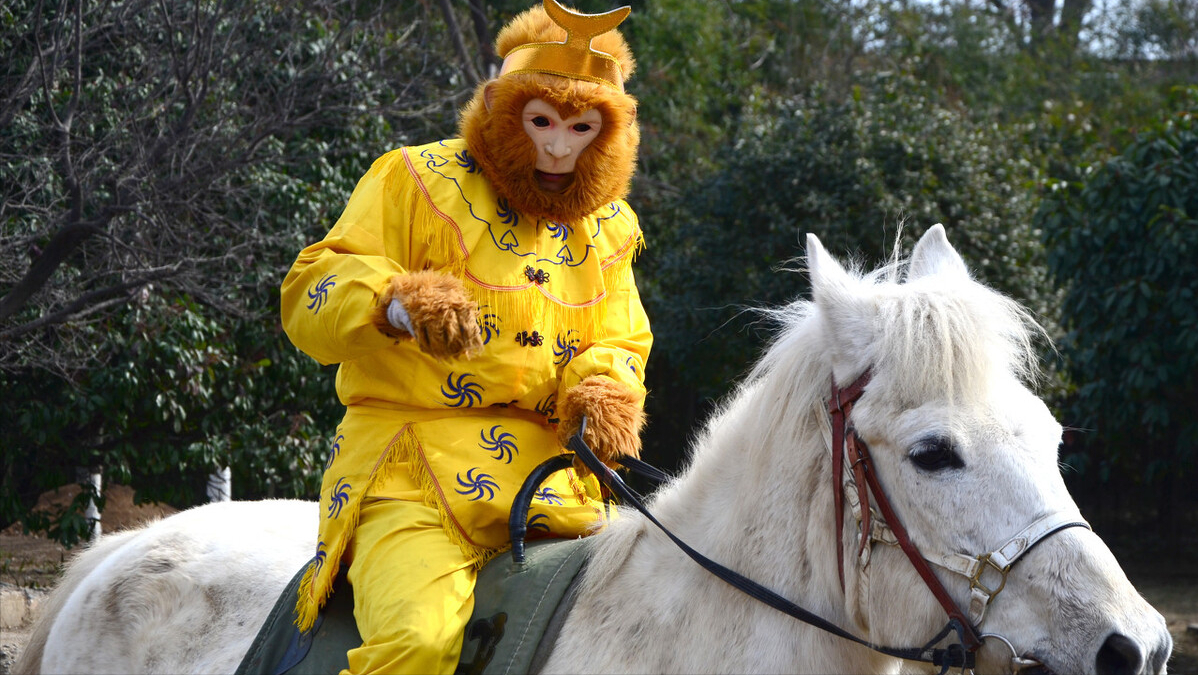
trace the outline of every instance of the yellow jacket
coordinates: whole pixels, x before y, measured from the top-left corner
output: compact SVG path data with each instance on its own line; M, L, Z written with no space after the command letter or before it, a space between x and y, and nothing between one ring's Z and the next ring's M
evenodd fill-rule
M330 589L339 560L354 530L360 499L383 473L399 468L415 476L425 500L439 509L448 535L479 565L507 544L506 518L511 499L530 469L561 450L554 437L555 401L586 376L605 375L643 395L644 368L652 338L630 266L643 241L637 218L625 201L615 201L577 222L561 223L529 218L507 207L478 170L463 141L456 139L392 151L377 160L355 188L340 219L323 240L302 250L282 285L282 323L294 345L324 364L338 363L337 394L348 410L330 454L321 492L322 520L316 560L307 580L308 607L301 607L301 625L310 623ZM393 274L432 269L459 277L477 302L485 349L471 359L436 360L420 351L414 341L389 338L372 324L377 300ZM530 513L530 531L575 537L594 529L603 512L594 492L569 470L547 482Z

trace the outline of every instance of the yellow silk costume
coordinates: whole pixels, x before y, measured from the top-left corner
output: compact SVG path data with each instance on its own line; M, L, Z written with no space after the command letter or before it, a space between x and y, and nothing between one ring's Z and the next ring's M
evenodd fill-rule
M382 528L398 532L435 513L445 534L471 568L470 575L457 574L457 562L444 564L472 588L473 570L508 545L507 516L514 494L533 467L562 450L555 436L555 401L587 376L607 376L643 396L643 373L652 339L630 266L643 241L637 218L624 200L613 201L574 223L525 217L496 195L461 139L393 150L377 160L355 188L340 219L323 240L302 250L282 286L283 325L295 345L322 363L338 363L337 392L347 411L332 447L321 490L321 523L316 557L308 569L297 605L300 628L308 629L329 593L342 556L359 554L352 543L362 510L404 501ZM437 360L420 351L413 340L394 340L371 323L381 293L391 276L419 270L441 271L461 279L476 302L485 348L472 358ZM576 537L601 527L606 514L593 483L568 470L554 475L538 492L530 512L529 535Z

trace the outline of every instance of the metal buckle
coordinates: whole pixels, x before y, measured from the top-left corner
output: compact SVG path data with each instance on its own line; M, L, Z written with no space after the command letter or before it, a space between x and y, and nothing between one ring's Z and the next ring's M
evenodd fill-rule
M1010 566L1000 567L992 558L990 553L980 555L977 559L980 564L970 578L971 589L977 589L986 595L988 599L987 602L992 601L1005 586ZM1001 580L997 588L992 589L981 582L981 577L988 568L993 569L999 573Z

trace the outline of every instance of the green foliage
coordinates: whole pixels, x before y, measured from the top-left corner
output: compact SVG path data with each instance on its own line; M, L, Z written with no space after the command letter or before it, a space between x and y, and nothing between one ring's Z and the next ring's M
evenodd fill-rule
M843 62L827 58L828 53L854 53L854 20L869 11L849 3L812 0L758 0L730 3L719 0L661 0L637 9L628 21L626 35L637 51L638 70L630 84L630 92L639 99L639 120L642 128L641 171L632 196L637 208L652 213L667 207L682 189L720 169L719 151L729 137L739 135L743 117L768 104L769 98L807 87L812 82L843 83L839 69L849 67ZM660 220L651 224L650 236L673 226L671 221Z
M231 464L238 498L316 494L330 433L338 420L331 375L297 352L275 325L264 332L260 321L220 321L189 300L146 294L142 301L95 332L104 347L95 367L68 380L55 376L15 377L0 372L0 385L13 403L0 412L0 443L5 456L4 494L30 501L42 491L73 480L74 467L103 467L107 479L137 486L139 498L186 505L202 501L207 473ZM68 545L88 530L80 515L88 494L84 494L52 532ZM20 503L3 503L5 520L21 519ZM47 522L33 519L30 525L46 527ZM258 299L277 304L277 295Z
M1067 288L1061 307L1068 332L1060 347L1075 389L1066 409L1068 422L1087 431L1088 448L1065 459L1082 470L1097 470L1105 481L1114 471L1150 483L1168 473L1188 474L1198 448L1198 419L1193 415L1198 394L1198 188L1198 88L1180 89L1175 104L1155 123L1140 130L1120 154L1089 167L1080 181L1053 183L1036 217L1049 249L1048 263L1055 280Z
M1194 96L1167 103L1172 86L1195 82L1193 6L1155 0L1087 15L1081 42L1028 39L1025 26L970 3L820 0L658 0L638 3L623 29L639 60L629 91L640 100L641 161L631 197L650 244L637 269L657 340L650 366L648 457L671 464L710 400L722 395L753 359L764 338L749 307L785 303L807 290L801 275L777 271L799 265L805 231L872 266L888 256L901 225L904 247L933 223L942 222L976 274L1035 309L1054 333L1062 307L1069 332L1061 347L1073 385L1065 416L1103 440L1069 461L1151 478L1193 461L1194 339L1194 153L1192 118L1181 113L1151 124L1160 110L1194 110ZM22 519L68 542L85 535L84 495L57 524L28 512L38 492L74 480L75 466L103 466L108 479L132 482L141 496L185 506L202 499L205 476L218 466L232 465L236 497L313 496L340 407L332 393L332 374L292 348L277 326L278 285L298 250L327 231L359 176L386 149L452 135L456 109L469 93L435 3L313 2L171 3L125 0L87 7L77 43L71 5L11 0L0 15L0 303L64 231L88 233L11 319L22 331L0 319L0 526ZM492 29L533 2L503 0L486 5ZM485 38L458 2L467 52ZM579 0L582 12L606 12L611 1ZM1054 187L1035 219L1045 182Z
M646 296L659 344L654 358L666 360L672 371L667 381L694 388L703 396L719 395L744 368L762 341L751 329L757 317L747 307L788 302L807 290L802 276L777 272L803 254L803 234L813 232L833 250L855 253L871 266L887 259L896 234L906 222L906 244L936 222L945 223L953 240L981 278L1049 315L1054 303L1051 293L1044 290L1045 274L1037 235L1030 229L1031 195L1021 187L1035 179L1034 169L1000 128L972 120L935 100L923 85L907 75L879 75L845 99L836 97L817 87L805 96L782 100L745 119L744 132L722 148L722 171L687 188L670 217L677 223L674 237L658 237L646 257L653 281Z

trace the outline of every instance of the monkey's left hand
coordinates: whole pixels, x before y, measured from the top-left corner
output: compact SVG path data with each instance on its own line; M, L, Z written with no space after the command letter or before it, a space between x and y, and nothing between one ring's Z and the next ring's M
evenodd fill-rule
M587 418L587 426L583 439L605 465L615 468L619 457L628 455L638 459L641 447L640 433L646 420L642 408L643 396L610 378L603 376L589 376L566 392L559 406L558 440L564 448L569 439L578 432L584 414ZM573 464L580 474L590 473L577 458Z

